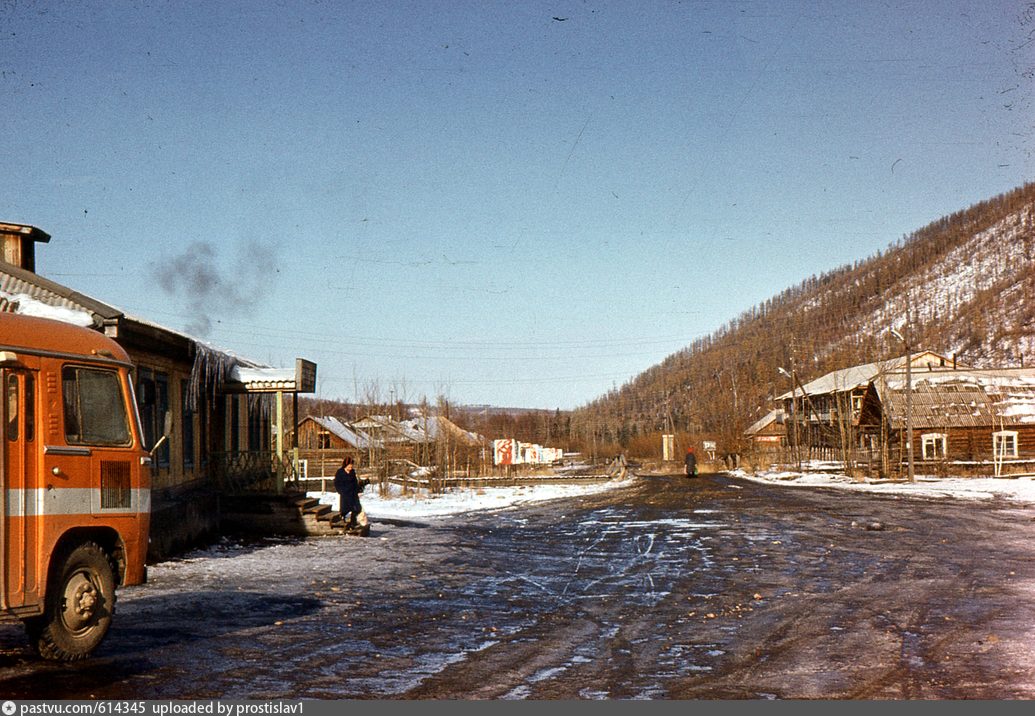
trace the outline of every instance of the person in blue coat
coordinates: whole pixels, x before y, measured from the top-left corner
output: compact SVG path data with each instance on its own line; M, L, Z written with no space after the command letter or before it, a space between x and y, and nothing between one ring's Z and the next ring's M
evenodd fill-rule
M343 524L347 529L356 526L358 515L363 510L359 499L360 483L357 477L352 457L345 457L341 466L337 471L334 478L334 487L339 496L339 514ZM345 515L350 515L347 521Z

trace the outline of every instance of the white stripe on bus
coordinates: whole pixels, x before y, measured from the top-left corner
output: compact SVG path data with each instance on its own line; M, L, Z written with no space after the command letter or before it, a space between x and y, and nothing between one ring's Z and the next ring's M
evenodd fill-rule
M123 514L145 513L150 511L150 489L130 489L130 507L120 508L101 508L101 490L90 488L39 488L29 490L19 489L7 489L5 494L6 500L6 516L11 517L31 517L51 515Z

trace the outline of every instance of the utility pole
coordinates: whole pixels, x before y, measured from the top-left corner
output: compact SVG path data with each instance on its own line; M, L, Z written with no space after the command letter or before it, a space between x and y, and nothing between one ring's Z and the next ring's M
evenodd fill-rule
M905 419L907 436L906 440L907 444L908 476L909 483L915 482L912 412L911 346L907 338L893 328L889 328L889 332L903 343L906 351L906 415ZM906 335L910 333L908 325L909 317L907 312L907 318Z
M791 421L793 429L793 449L798 471L801 472L801 459L799 441L798 423L796 417L796 400L795 393L797 386L797 382L793 375L793 364L791 373L782 367L778 367L778 371L790 379L792 384L791 399Z

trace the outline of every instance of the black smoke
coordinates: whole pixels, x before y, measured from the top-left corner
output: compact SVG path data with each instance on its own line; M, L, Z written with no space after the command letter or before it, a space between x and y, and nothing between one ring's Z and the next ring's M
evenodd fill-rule
M190 316L186 328L188 332L202 336L209 335L215 322L247 316L253 313L273 288L277 275L277 253L274 246L256 241L243 241L236 244L233 259L225 265L221 262L215 245L207 241L191 242L180 254L161 258L152 264L152 272L159 287L164 293L177 301Z

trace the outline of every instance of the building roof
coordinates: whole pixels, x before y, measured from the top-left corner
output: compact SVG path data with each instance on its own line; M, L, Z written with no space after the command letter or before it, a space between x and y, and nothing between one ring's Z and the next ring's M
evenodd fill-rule
M784 409L773 409L746 429L743 433L748 436L755 436L774 424L782 422L784 415Z
M126 314L119 309L77 292L70 288L44 278L35 273L0 260L0 311L43 317L83 326L101 327L106 320L113 320Z
M308 416L315 422L353 448L365 450L373 446L377 447L381 444L365 433L346 424L334 416L322 417Z
M353 427L372 434L386 443L415 442L423 442L423 435L416 435L409 433L391 418L383 415L368 415L350 423Z
M433 442L443 438L449 438L459 443L474 446L485 442L483 437L473 432L465 430L443 416L435 416L425 418L421 416L415 417L405 421L401 421L401 424L408 425L416 434L425 435Z
M920 428L983 427L1005 427L1022 424L1035 424L1035 369L1016 368L1012 369L993 369L937 370L916 372L911 377L910 414L914 430ZM904 372L895 372L874 383L884 408L885 414L895 428L903 427L906 423L906 377Z
M906 362L906 356L900 356L895 358L851 367L830 372L795 389L793 395L802 396L802 389L806 395L813 396L844 392L865 387L883 373L904 369ZM931 351L922 351L912 354L911 364L914 370L951 365L952 360ZM793 392L789 391L777 398L777 400L789 400Z
M421 416L399 421L383 415L368 415L347 424L335 418L312 418L327 429L351 444L351 439L346 430L378 446L403 443L416 444L431 442L447 437L459 443L469 445L480 445L483 441L482 437L474 433L464 430L444 417L432 416L427 419Z

